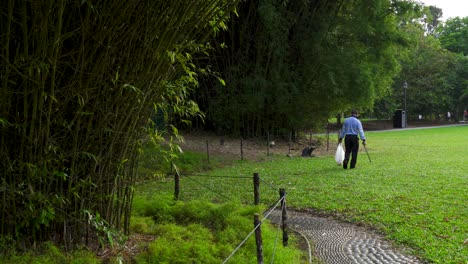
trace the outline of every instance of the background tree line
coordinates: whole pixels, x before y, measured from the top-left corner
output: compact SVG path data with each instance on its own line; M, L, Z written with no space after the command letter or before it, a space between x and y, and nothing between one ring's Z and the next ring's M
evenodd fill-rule
M424 119L437 119L446 117L447 112L451 112L457 120L462 118L463 113L468 107L468 69L467 65L468 45L466 39L468 35L468 17L462 18L457 17L449 19L445 22L441 21L442 10L433 6L423 7L421 11L410 17L413 21L408 22L405 29L412 43L407 54L401 58L401 71L395 79L388 92L388 96L376 101L374 113L377 117L390 118L395 108L403 108L403 82L407 81L408 85L407 94L407 108L410 119L418 119L420 114Z
M268 132L281 134L306 128L324 127L329 118L354 108L360 109L362 113L384 119L390 119L397 108L403 108L403 97L402 84L406 80L408 84L408 111L412 119L420 114L429 118L448 111L460 114L466 106L466 57L461 52L466 45L466 22L458 17L441 24L442 11L435 7L425 7L414 1L365 0L345 1L297 1L264 0L242 2L237 15L232 15L228 30L214 40L220 48L208 62L226 81L225 85L207 79L194 97L206 115L206 122L203 126L223 133L247 136L261 136Z

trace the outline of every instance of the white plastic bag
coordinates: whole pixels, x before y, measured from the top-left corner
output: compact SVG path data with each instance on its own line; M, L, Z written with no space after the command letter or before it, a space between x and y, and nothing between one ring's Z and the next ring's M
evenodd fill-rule
M345 152L341 143L340 144L339 143L336 151L335 158L335 159L338 165L342 165L345 157Z

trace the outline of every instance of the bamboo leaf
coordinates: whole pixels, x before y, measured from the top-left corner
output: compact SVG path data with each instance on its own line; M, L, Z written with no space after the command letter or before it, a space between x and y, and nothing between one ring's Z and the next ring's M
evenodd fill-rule
M135 92L140 95L141 95L145 94L138 88L132 85L128 84L124 84L122 87L122 88L126 88Z
M10 126L10 124L6 119L2 118L0 118L0 125L4 127L9 126Z
M216 77L221 84L221 85L226 86L225 80L217 76Z

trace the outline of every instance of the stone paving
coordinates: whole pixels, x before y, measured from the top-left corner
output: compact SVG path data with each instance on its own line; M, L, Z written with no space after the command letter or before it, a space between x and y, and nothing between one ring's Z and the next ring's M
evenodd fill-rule
M288 211L288 218L287 222L288 226L294 230L298 231L310 241L312 247L313 255L324 263L329 264L365 264L369 263L382 264L395 264L399 263L410 264L415 264L424 263L417 258L403 253L402 251L395 248L379 234L365 228L351 224L337 221L330 218L314 216L308 213L291 211ZM272 222L278 222L281 216L280 211L273 211L269 217Z

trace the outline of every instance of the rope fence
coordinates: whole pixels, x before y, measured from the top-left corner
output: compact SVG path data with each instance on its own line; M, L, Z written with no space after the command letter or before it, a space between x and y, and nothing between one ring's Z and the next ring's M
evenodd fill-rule
M244 239L231 253L222 263L227 263L235 254L246 242L251 235L255 233L258 229L260 229L261 225L269 216L280 203L283 204L284 199L285 201L285 196L284 196L279 199L278 200L274 206L263 216L262 220L258 221L257 219L258 215L257 213L254 217L254 228ZM261 243L259 246L258 236L257 238L257 257L258 263L263 263L263 258L262 254L258 254L261 253L261 247L262 249ZM275 244L275 248L274 253L276 250L276 242Z
M252 189L248 185L246 180L251 180L253 177L241 176L220 176L214 175L192 174L180 174L176 172L174 175L174 199L179 201L181 194L181 188L185 189L184 190L184 195L185 199L190 199L191 191L198 189L197 187L201 187L207 191L202 195L205 197L209 196L209 193L215 194L217 198L218 197L222 197L225 201L234 201L234 197L228 197L226 190L219 189L219 186L215 183L219 180L225 181L228 180L232 180L234 184L231 184L232 188L236 189L236 194L245 193L251 193ZM181 184L181 180L187 179L184 184ZM187 181L191 182L193 184L189 184ZM234 193L231 190L230 193Z
M204 184L198 181L193 179L193 177L185 177L188 179L204 187L208 190L224 198L229 201L233 201L230 198L219 192ZM178 200L178 195L180 191L180 179L181 178L176 176L176 180L178 177L179 180L174 181L176 182L175 191L175 199ZM178 173L175 174L178 175Z
M258 263L263 263L263 243L261 233L261 224L269 217L272 212L280 206L281 210L281 216L278 225L277 233L271 258L271 263L274 263L274 259L277 247L277 241L279 236L279 232L282 231L283 246L287 246L289 237L287 231L288 226L286 222L287 218L286 201L286 194L285 189L280 188L279 193L280 198L262 214L264 216L260 221L260 214L254 214L254 228L224 261L223 264L230 260L235 254L246 242L251 235L255 234L257 250L257 259ZM223 193L207 184L196 179L197 178L221 179L224 180L230 177L224 175L220 177L214 175L202 174L187 174L181 175L177 170L174 175L174 199L178 201L180 193L180 186L181 176L202 187L208 191L222 197L228 201L232 201L232 199ZM263 182L268 190L278 190L276 187L261 179L258 173L253 173L253 181L254 205L260 205L260 183ZM233 176L230 178L241 180L252 180L252 177L242 176Z

